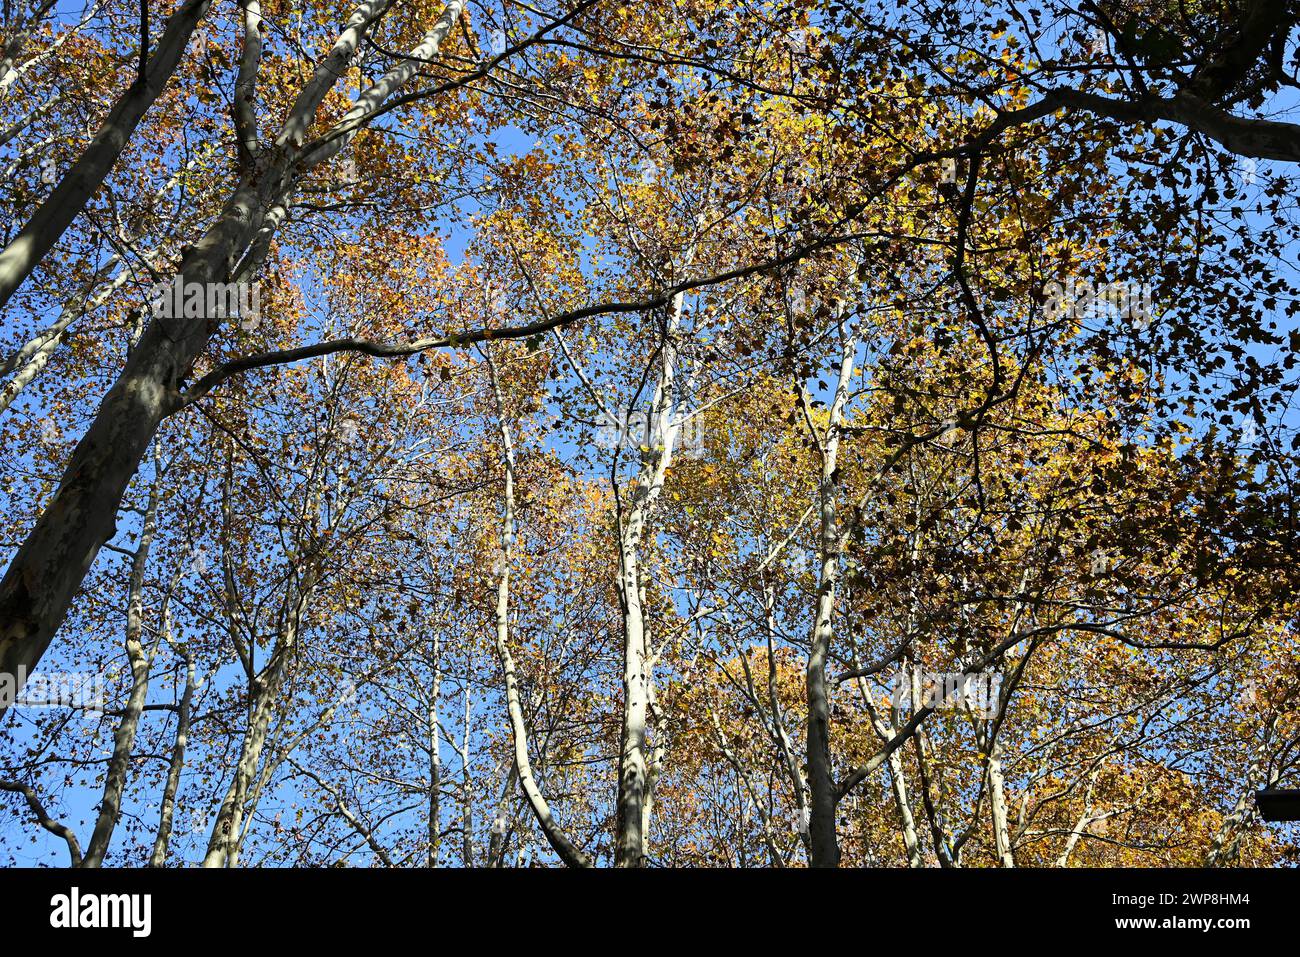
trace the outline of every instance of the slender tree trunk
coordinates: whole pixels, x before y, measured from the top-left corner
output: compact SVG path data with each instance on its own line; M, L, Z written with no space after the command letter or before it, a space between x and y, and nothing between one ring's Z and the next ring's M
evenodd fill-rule
M427 867L438 867L441 844L441 818L440 805L442 781L440 743L441 745L439 705L441 678L440 641L436 634L433 639L433 681L428 703L426 729L429 753L429 780L427 833L428 845Z
M641 464L632 488L631 499L620 532L617 589L620 600L624 642L623 709L620 742L615 827L615 864L621 867L645 866L645 843L651 783L647 752L649 715L653 699L653 656L644 609L640 562L641 546L651 508L661 493L680 425L675 419L677 358L676 338L681 320L685 297L678 295L671 304L664 341L660 351L658 372L645 435L631 437L640 446Z
M126 786L138 725L148 697L149 675L157 643L147 652L143 643L143 594L149 554L157 529L157 514L161 476L157 474L152 485L141 532L130 574L125 644L132 675L132 685L128 699L114 736L114 749L109 764L101 803L92 835L81 863L82 867L99 867L102 863L121 813L122 796Z
M274 674L264 674L255 681L252 691L255 704L241 744L240 754L212 829L202 866L206 868L233 867L234 847L241 827L244 798L252 778L256 771L265 742L274 698ZM279 671L278 663L273 670Z
M177 793L186 754L196 680L195 665L187 645L181 645L181 654L185 667L185 683L177 713L177 727L169 763L169 767L160 805L160 814L158 830L149 863L150 867L163 867L166 861Z
M923 864L919 838L904 775L904 769L899 750L892 751L887 759L890 771L891 787L900 816L900 827L909 868L921 868Z
M826 671L826 660L833 637L831 619L834 604L833 559L824 560L818 596L816 618L810 641L810 651L806 672L806 682L808 717L807 740L807 760L810 796L809 840L812 867L838 867L840 859L835 817L837 802L836 785L833 778L830 748L830 710ZM823 521L828 517L833 521L833 506L827 507L828 498L823 491Z
M995 849L1001 866L1008 868L1015 868L1005 794L1004 779L1000 757L1002 752L995 736L987 757L987 774L990 793L990 807L995 843Z
M842 355L838 382L824 438L820 441L821 467L819 482L820 523L819 545L820 569L815 618L810 637L810 649L806 672L808 718L807 731L807 760L810 795L809 843L811 851L810 864L814 867L837 867L841 859L836 833L837 786L834 779L830 743L830 706L826 667L834 636L834 617L838 583L840 538L837 517L839 487L838 454L841 425L856 352L856 338L841 326ZM810 430L814 429L806 393L802 396Z
M504 470L501 553L495 609L495 645L505 678L507 706L511 726L515 769L530 807L549 844L565 864L571 867L590 867L590 861L565 835L556 821L534 778L528 752L528 736L518 689L513 657L509 649L509 606L511 566L516 535L514 485L515 477L515 458L510 429L506 420L500 387L489 346L485 353L497 414Z
M644 665L646 657L644 622L641 605L638 558L636 543L626 537L620 552L621 571L619 589L623 607L624 631L623 719L621 732L616 825L616 865L624 867L644 866L643 809L647 787L646 732L648 691Z
M507 849L509 831L499 831L494 827L489 838L488 858L487 867L492 868L500 868L504 866L504 859ZM497 818L505 818L510 796L513 792L518 779L517 768L513 760L508 766L505 782L497 800Z
M1070 834L1064 847L1055 864L1058 867L1066 867L1073 852L1082 836L1093 821L1092 812L1092 797L1102 766L1100 762L1090 775L1089 785L1084 797L1084 809Z
M272 711L272 716L280 718L273 732L268 732L267 739L274 742L263 749L266 756L262 761L254 782L238 807L235 836L229 847L229 858L226 866L233 868L238 866L242 847L252 823L252 814L259 805L262 795L281 765L290 758L296 739L287 746L281 743L284 737L286 720L278 705L278 697ZM343 812L343 817L351 823L353 819ZM331 708L327 713L333 713Z
M92 424L74 450L59 487L0 580L0 674L32 673L54 636L99 549L115 532L116 514L126 488L164 417L180 408L180 387L207 346L215 327L209 321L153 320L146 328L117 381L102 402ZM273 229L295 185L307 130L319 107L371 26L388 11L392 0L363 1L298 96L274 145L241 181L218 218L181 265L179 276L184 284L205 284L248 273L241 261L252 246L255 259L261 253ZM417 73L423 61L436 55L442 41L463 12L464 0L452 0L412 54L365 91L345 117L366 117ZM355 134L354 130L333 140L335 152Z
M169 19L153 55L149 57L145 81L136 80L119 98L93 139L53 191L15 238L0 253L0 309L54 246L103 183L146 112L161 93L178 66L193 33L209 7L211 0L187 0Z
M315 568L309 568L304 574L298 596L286 613L282 630L276 641L271 660L253 680L250 687L251 713L241 746L240 755L212 830L202 866L206 868L237 866L240 837L247 796L258 767L266 740L271 719L277 707L279 696L298 642L302 618L317 581Z
M463 686L464 711L463 716L463 730L460 750L462 779L460 785L463 867L474 868L475 857L473 803L473 790L471 786L470 755L470 733L472 706L469 686L466 682Z
M657 683L654 679L653 669L658 654L648 649L646 690L647 694L647 713L654 721L654 739L648 759L645 796L642 808L642 844L648 846L650 839L650 832L655 808L656 788L665 761L671 730L658 705Z
M890 750L885 760L888 766L891 789L899 815L899 827L909 868L920 868L925 865L915 818L907 785L901 750ZM873 725L878 736L886 744L901 731L899 702L891 701L886 717L878 716L865 676L860 676L855 682L872 718ZM912 634L916 617L915 596L906 620L907 634Z

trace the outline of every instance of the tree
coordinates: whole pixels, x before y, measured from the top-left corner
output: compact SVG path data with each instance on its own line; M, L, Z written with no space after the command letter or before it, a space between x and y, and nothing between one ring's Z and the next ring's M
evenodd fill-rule
M1279 864L1294 854L1292 832L1264 827L1250 795L1296 777L1294 658L1296 304L1290 125L1274 115L1294 87L1294 10L1272 2L772 5L716 0L661 6L370 0L340 19L326 4L145 7L105 0L75 24L43 2L15 5L0 54L0 190L11 271L0 351L0 514L6 563L0 603L0 802L6 859L99 865L971 867ZM57 681L94 679L70 700Z

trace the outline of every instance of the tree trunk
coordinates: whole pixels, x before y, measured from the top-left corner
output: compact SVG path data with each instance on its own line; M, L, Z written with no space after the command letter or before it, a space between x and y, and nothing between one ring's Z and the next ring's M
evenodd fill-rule
M145 81L136 80L119 98L93 139L55 189L18 234L0 253L0 309L52 248L101 186L149 107L153 104L175 71L194 31L207 11L211 0L188 0L169 19L153 55L149 58Z
M300 636L301 621L317 581L317 573L312 567L304 573L299 594L285 617L283 629L277 638L271 659L250 684L251 713L241 746L240 756L212 830L202 866L207 868L236 866L246 799L266 742L269 725Z
M1008 818L1003 773L1000 758L1001 753L1000 746L995 738L990 748L987 759L987 771L990 794L990 805L996 852L1001 866L1008 868L1015 868Z
M515 459L510 430L506 420L500 387L489 346L485 353L497 414L504 469L503 508L501 535L501 566L498 576L496 605L494 610L496 650L504 673L508 713L511 726L515 769L529 804L549 844L565 864L571 867L590 867L590 861L565 835L555 820L534 778L528 752L528 736L518 689L513 657L509 649L509 594L511 565L516 534L514 485L515 473Z
M100 548L115 532L116 514L123 495L161 421L180 407L180 387L205 349L214 328L208 321L152 320L73 453L58 489L0 579L0 672L17 676L21 666L30 675L49 645ZM181 264L180 277L184 283L207 284L245 273L240 263L262 227L293 193L305 135L325 95L333 88L367 31L388 11L392 0L368 0L355 11L339 38L300 92L273 147L239 183L217 220ZM412 54L364 92L344 118L367 116L418 72L422 62L435 56L443 39L463 12L465 0L452 0ZM355 129L333 140L335 152L355 134Z
M433 868L438 866L441 843L441 820L440 803L442 782L440 745L441 741L440 732L439 702L441 678L440 642L436 634L433 640L432 658L433 678L426 714L427 723L426 730L429 752L429 780L427 834L428 843L427 866Z
M887 760L889 765L892 791L900 814L900 826L909 868L919 868L923 866L919 837L907 790L902 761L899 751L892 751Z
M81 866L98 868L102 863L121 813L121 799L125 789L138 726L148 695L150 668L157 649L157 641L147 653L142 642L144 582L150 549L157 530L157 513L161 475L157 474L154 479L130 576L125 644L132 675L132 685L128 700L114 736L114 748L109 765L97 820Z
M196 675L194 662L187 646L182 646L181 656L185 664L186 677L177 715L177 727L169 763L168 773L161 800L159 826L149 863L150 867L161 867L165 865L172 824L176 797L184 764L191 718ZM164 635L169 629L164 623Z
M175 409L180 385L206 346L213 329L206 320L152 320L113 387L105 397L90 427L73 452L58 489L12 560L0 585L0 672L16 675L21 667L32 673L53 637L99 550L116 532L116 515L124 494L162 420ZM241 187L180 271L184 282L207 283L228 274L230 261L246 246L255 229L260 191L247 183Z
M810 796L809 846L811 867L839 867L840 853L836 832L837 787L833 774L830 743L830 708L826 666L834 635L834 617L839 573L838 486L837 462L841 427L856 350L856 338L841 325L842 354L838 380L824 439L820 440L821 470L819 482L820 521L819 547L820 569L815 618L810 637L810 648L806 671L806 692L808 712L807 737L807 760ZM814 429L805 391L804 406L809 428Z
M632 438L640 446L641 464L633 487L631 501L620 533L618 591L621 607L624 643L623 708L618 771L615 828L615 864L620 867L641 867L645 865L645 843L651 782L647 753L648 723L653 696L652 651L643 608L640 551L649 513L662 490L680 424L675 421L677 354L675 340L681 321L685 297L679 294L672 302L659 360L659 368L645 436Z

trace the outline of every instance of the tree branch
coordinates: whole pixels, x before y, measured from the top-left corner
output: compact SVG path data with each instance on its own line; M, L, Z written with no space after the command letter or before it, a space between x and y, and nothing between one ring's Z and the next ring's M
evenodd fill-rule
M50 818L35 792L30 786L14 781L0 780L0 790L22 794L41 827L66 841L73 867L79 866L83 855L76 835L66 826Z

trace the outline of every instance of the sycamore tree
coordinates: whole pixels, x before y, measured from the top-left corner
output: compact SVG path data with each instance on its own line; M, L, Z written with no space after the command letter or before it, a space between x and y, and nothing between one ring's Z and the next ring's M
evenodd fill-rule
M1287 3L852 3L369 0L356 4L94 0L78 12L33 0L6 5L0 38L0 437L0 695L0 860L91 866L1036 866L1281 864L1295 835L1260 821L1253 791L1295 784L1300 755L1295 652L1295 222L1295 13Z

